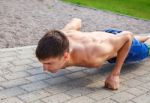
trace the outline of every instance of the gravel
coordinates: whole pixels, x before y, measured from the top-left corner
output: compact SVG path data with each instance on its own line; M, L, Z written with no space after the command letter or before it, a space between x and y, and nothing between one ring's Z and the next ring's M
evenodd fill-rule
M123 15L117 14L112 13L107 11L93 9L85 7L81 7L76 5L74 5L57 0L0 0L0 48L8 48L24 46L31 45L37 45L38 40L39 40L46 31L50 29L59 29L63 28L64 25L69 22L70 19L76 17L76 18L80 18L83 20L83 24L82 31L88 31L103 30L109 28L117 28L123 30L128 30L133 32L134 33L139 34L146 33L150 33L150 21L148 21L131 17Z

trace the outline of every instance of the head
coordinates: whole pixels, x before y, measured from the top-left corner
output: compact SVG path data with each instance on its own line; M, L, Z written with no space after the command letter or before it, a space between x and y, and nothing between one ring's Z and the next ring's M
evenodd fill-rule
M38 59L43 65L44 70L46 70L52 72L52 73L55 72L60 69L64 68L65 65L69 58L69 41L65 35L60 31L56 30L52 30L50 31L49 31L39 40L38 45L36 49L36 56Z

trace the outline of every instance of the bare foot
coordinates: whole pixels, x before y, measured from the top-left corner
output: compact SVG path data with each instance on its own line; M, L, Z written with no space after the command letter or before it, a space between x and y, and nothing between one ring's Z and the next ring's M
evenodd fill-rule
M119 87L119 76L109 75L106 80L105 83L105 87L113 90L117 90Z

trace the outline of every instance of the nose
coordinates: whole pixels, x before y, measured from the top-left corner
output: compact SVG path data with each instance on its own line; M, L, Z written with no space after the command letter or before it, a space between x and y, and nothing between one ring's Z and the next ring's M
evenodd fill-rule
M43 64L43 69L44 71L48 70L48 66L44 65Z
M54 73L53 69L47 65L43 65L43 70L46 71L53 73Z

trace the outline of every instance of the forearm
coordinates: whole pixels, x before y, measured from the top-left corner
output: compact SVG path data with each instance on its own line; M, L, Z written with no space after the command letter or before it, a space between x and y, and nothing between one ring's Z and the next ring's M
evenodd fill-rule
M64 30L69 30L67 29L72 30L80 30L81 26L81 19L77 18L73 18L63 29Z
M131 46L132 42L132 35L128 35L126 41L122 47L118 50L118 55L117 56L116 63L112 72L112 75L119 75L123 64L127 56Z

